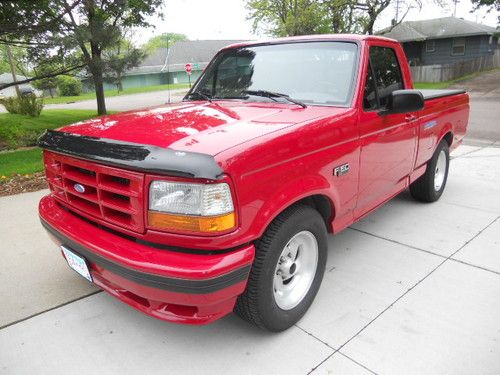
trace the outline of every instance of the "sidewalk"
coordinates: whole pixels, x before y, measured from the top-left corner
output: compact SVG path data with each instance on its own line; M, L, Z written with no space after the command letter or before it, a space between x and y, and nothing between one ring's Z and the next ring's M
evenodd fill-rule
M332 374L500 374L500 146L460 146L453 156L447 187L441 200L433 204L423 204L412 200L408 193L403 193L371 215L338 235L330 237L327 270L321 289L311 309L295 327L281 334L263 333L231 315L209 326L198 327L174 325L147 317L94 288L68 268L38 222L35 205L44 191L0 198L0 240L3 256L0 271L0 374L25 374L40 373L63 374L153 373L212 374Z

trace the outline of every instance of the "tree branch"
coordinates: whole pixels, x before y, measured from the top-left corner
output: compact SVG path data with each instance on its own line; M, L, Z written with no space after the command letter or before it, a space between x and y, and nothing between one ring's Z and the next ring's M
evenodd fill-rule
M43 75L25 79L26 80L20 80L20 81L3 84L0 84L0 90L2 90L6 88L14 86L28 83L33 81L42 79L55 77L64 74L68 73L75 70L80 69L86 66L86 64L81 64L76 66L75 66L55 72L48 73Z

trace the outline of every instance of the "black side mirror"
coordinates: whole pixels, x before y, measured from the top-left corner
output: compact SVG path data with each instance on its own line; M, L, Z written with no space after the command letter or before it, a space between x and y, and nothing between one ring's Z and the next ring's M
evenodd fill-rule
M421 92L417 90L407 89L409 90L396 90L391 93L388 98L388 102L386 108L379 112L380 115L392 114L405 113L412 112L420 110L424 108L424 98Z

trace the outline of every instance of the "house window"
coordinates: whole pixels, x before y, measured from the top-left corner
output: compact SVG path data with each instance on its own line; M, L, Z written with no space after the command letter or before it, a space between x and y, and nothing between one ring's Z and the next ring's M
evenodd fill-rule
M465 38L454 38L452 42L452 55L464 55L465 53Z
M493 43L493 36L489 36L489 45L492 45Z
M435 51L435 41L433 40L429 40L425 42L425 49L426 53L436 52Z

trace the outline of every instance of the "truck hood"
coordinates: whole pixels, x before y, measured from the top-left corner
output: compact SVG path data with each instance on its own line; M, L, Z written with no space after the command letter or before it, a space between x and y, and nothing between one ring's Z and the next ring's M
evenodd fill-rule
M347 108L325 107L312 107L302 108L298 106L278 103L255 103L227 101L211 103L187 102L106 116L77 123L63 127L61 131L82 135L174 149L214 155L234 146L241 144L258 137L301 123L326 116L340 115L348 110Z

